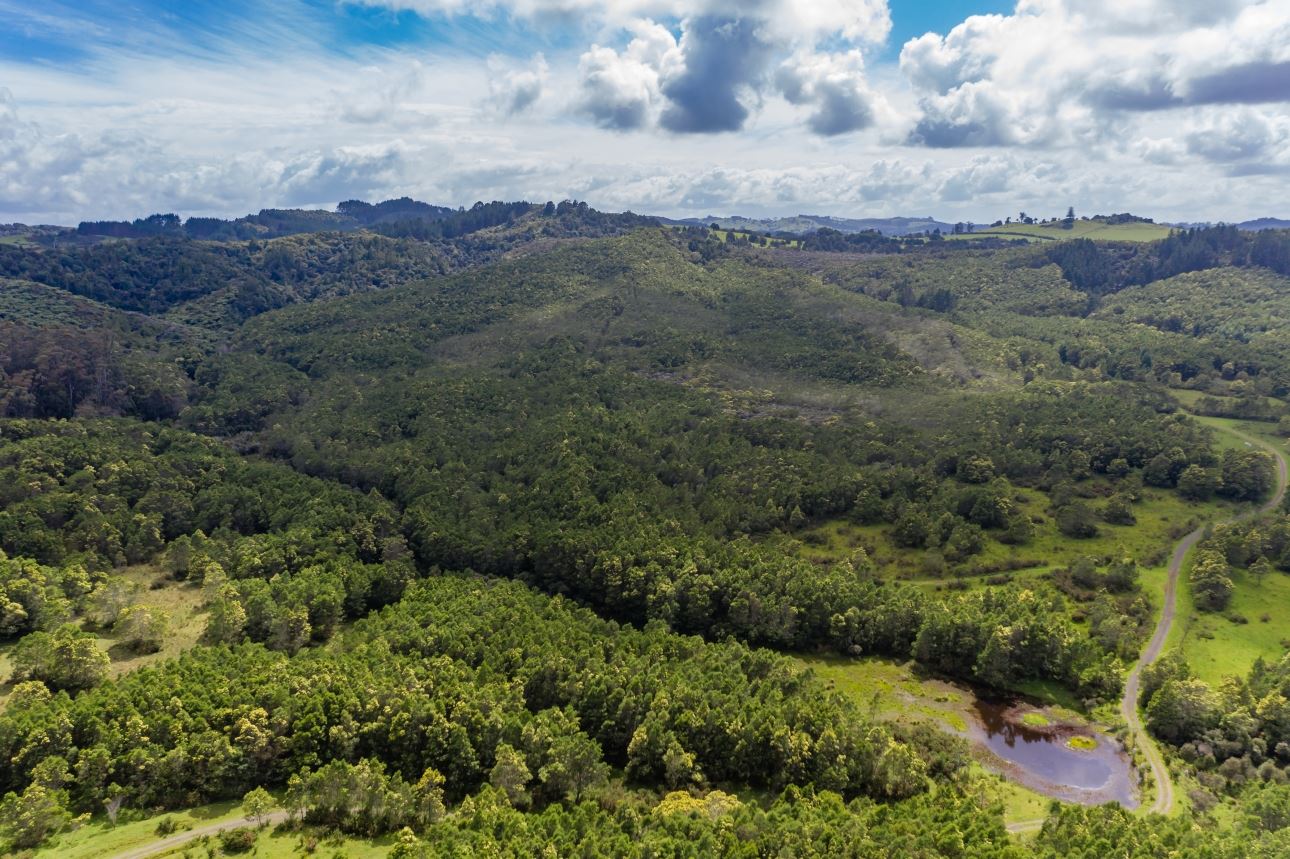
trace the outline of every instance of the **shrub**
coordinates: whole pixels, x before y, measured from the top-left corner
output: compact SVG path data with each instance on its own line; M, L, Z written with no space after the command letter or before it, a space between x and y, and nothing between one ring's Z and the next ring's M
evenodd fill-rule
M258 834L253 828L245 827L239 827L221 832L219 836L220 847L226 853L234 854L247 852L254 847Z

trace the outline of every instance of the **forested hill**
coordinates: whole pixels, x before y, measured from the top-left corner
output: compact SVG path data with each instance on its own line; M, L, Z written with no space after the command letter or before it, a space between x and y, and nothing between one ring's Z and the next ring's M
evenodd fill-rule
M1274 479L1268 456L1221 439L1178 405L1277 424L1290 386L1290 234L1197 229L1140 245L1088 241L992 248L927 240L844 248L768 246L719 230L668 227L576 206L499 205L470 214L399 202L343 205L326 230L267 238L220 226L142 225L161 234L49 246L0 244L0 634L9 680L0 717L0 828L12 849L57 848L71 818L196 806L268 788L310 834L329 829L367 838L400 833L397 855L890 855L895 856L1284 855L1284 755L1252 744L1222 747L1267 775L1215 783L1203 759L1223 722L1216 704L1170 736L1235 811L1220 818L1131 819L1113 808L1060 808L1024 848L1006 835L999 785L979 774L962 740L830 688L798 659L883 659L988 689L1038 692L1090 713L1106 712L1154 621L1160 553L1198 520L1266 498ZM1290 570L1290 551L1270 531L1215 544L1212 583L1245 564ZM1267 699L1281 674L1263 665L1248 679L1244 711L1274 722ZM1149 690L1165 702L1201 694L1177 665Z

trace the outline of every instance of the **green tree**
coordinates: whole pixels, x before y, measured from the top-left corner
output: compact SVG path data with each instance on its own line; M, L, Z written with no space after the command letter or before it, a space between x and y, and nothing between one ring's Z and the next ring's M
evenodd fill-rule
M1220 484L1219 475L1211 470L1192 463L1187 466L1181 473L1178 479L1177 486L1179 493L1188 500L1201 501L1208 500L1218 489Z
M1123 525L1136 525L1136 517L1130 500L1122 494L1115 494L1107 501L1102 512L1102 518L1110 524Z
M1230 570L1226 560L1220 552L1209 549L1200 549L1197 554L1190 576L1193 595L1197 607L1204 611L1221 611L1227 607L1234 589L1234 585L1229 575Z
M518 751L508 744L502 743L496 749L496 761L489 775L489 782L505 794L513 807L522 809L527 807L530 801L527 786L532 777L524 758Z
M21 794L9 792L0 803L0 823L13 847L20 849L36 848L48 838L62 830L72 820L72 814L67 810L66 792L33 782Z
M1179 744L1198 737L1207 730L1217 725L1222 713L1219 702L1209 686L1202 681L1194 679L1172 679L1165 682L1152 696L1146 710L1147 725L1154 734L1174 744Z
M110 665L110 658L98 645L95 637L80 630L72 624L65 624L52 633L40 632L32 633L22 639L10 654L14 681L39 680L51 688L77 692L97 685L106 675Z
M1066 536L1077 539L1087 539L1097 536L1098 532L1095 515L1090 507L1084 501L1074 501L1057 511L1055 518L1058 529Z
M132 605L122 610L118 616L114 631L123 645L137 653L155 653L162 648L169 630L169 619L166 613L154 607L141 605Z
M257 826L261 826L277 803L264 787L256 787L243 796L242 804L243 812Z
M604 783L608 777L609 767L604 763L599 745L583 732L560 735L553 742L547 754L547 761L539 770L538 777L549 794L567 798L578 803L586 790Z

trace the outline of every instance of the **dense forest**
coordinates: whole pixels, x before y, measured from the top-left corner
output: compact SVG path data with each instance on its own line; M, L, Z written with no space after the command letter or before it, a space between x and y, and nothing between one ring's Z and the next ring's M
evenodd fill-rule
M1257 448L1227 445L1193 413L1289 427L1290 351L1280 323L1290 312L1290 234L1217 228L1180 231L1161 241L982 245L823 231L788 242L746 241L573 204L487 203L460 211L402 199L319 212L268 210L234 221L167 216L85 225L49 241L0 245L0 679L0 835L14 851L49 847L86 820L144 817L269 790L297 828L394 839L390 856L1282 856L1290 843L1290 661L1269 657L1215 689L1173 652L1144 671L1140 702L1148 727L1190 779L1186 810L1170 818L1058 803L1024 843L1006 831L1003 805L963 738L918 720L892 719L828 684L799 657L880 658L996 694L1042 691L1088 713L1112 711L1159 609L1150 578L1174 540L1216 512L1245 510L1274 491L1274 462ZM1185 580L1197 613L1227 618L1238 583L1290 574L1290 520L1276 512L1205 531Z

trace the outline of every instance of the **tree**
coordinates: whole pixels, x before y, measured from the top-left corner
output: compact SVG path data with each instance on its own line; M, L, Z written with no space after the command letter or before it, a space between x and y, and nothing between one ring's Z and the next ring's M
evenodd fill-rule
M20 794L9 792L0 803L0 825L7 831L10 842L15 848L24 849L35 848L51 836L58 833L71 821L72 817L66 806L66 792L33 782Z
M1076 217L1074 207L1069 207L1065 217L1061 223L1062 229L1073 229Z
M51 688L75 692L95 686L106 676L110 663L109 657L98 645L94 637L71 624L65 624L52 633L36 632L24 637L11 653L14 680L39 680Z
M1171 459L1163 452L1155 455L1143 469L1143 479L1146 484L1158 487L1169 487L1173 485L1173 479L1171 473Z
M308 612L303 606L288 606L279 609L273 620L269 643L271 647L291 653L295 653L308 644L312 633Z
M1202 681L1194 679L1167 680L1153 695L1146 709L1147 726L1156 735L1176 745L1197 738L1205 731L1217 725L1222 712L1219 702L1208 685Z
M154 653L159 651L163 645L169 628L169 619L166 613L156 608L142 605L134 605L126 608L120 612L114 630L121 644L137 653Z
M1136 524L1136 517L1129 499L1120 493L1111 497L1103 508L1102 517L1107 523L1119 525L1131 525Z
M1264 497L1270 492L1275 482L1273 461L1271 457L1263 451L1255 450L1249 451L1229 450L1224 453L1221 463L1221 494L1239 501L1254 501Z
M1055 518L1058 529L1065 535L1077 539L1087 539L1097 536L1098 532L1095 515L1090 507L1082 501L1074 501L1058 510Z
M212 643L223 643L232 644L242 641L247 623L247 614L241 603L236 589L227 585L210 604L205 633L205 638Z
M1122 554L1120 558L1115 560L1108 566L1105 577L1106 588L1115 593L1124 593L1134 590L1138 583L1138 569L1134 559Z
M513 807L521 809L527 807L530 801L527 786L532 777L523 756L509 744L502 743L496 749L496 762L489 775L489 782L504 793Z
M122 612L131 605L138 589L134 584L120 577L113 577L96 587L90 596L90 617L93 622L103 628L110 628L116 624Z
M1198 608L1204 611L1220 611L1227 607L1234 589L1234 585L1229 575L1230 570L1226 560L1220 552L1210 549L1202 549L1198 553L1190 575L1194 600Z
M1249 570L1255 581L1256 585L1261 586L1267 575L1273 572L1274 568L1270 561L1265 556L1261 556L1249 565Z
M909 548L921 548L925 546L931 531L931 521L929 515L920 507L910 507L901 515L892 528L891 536L896 545Z
M549 793L579 802L584 791L602 783L608 778L609 767L604 763L599 745L581 731L556 737L548 751L547 762L539 771L538 777Z
M244 795L242 802L242 807L245 814L257 826L261 826L271 811L277 804L273 797L262 787L256 787Z
M1219 477L1212 470L1204 468L1198 465L1193 464L1187 466L1179 476L1177 486L1179 493L1186 499L1196 501L1204 501L1209 499L1219 487Z

